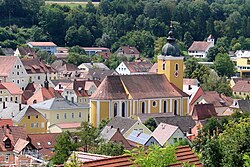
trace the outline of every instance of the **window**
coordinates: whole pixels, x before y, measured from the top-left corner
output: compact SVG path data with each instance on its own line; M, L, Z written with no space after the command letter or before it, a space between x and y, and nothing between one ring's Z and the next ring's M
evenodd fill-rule
M37 100L33 100L33 104L36 104L37 102Z
M17 72L17 75L19 75L19 72Z
M10 154L6 154L5 157L5 162L8 163L9 162L9 158Z
M38 118L38 115L36 115L36 118Z
M177 115L178 104L177 100L174 100L174 115Z
M52 142L48 141L48 145L51 145L51 143Z
M39 124L37 123L35 123L35 127L38 128L39 126Z
M64 113L64 119L67 119L67 113Z
M140 132L143 133L143 129L139 129Z
M5 141L5 148L10 148L11 146L11 141L8 137Z
M81 116L81 112L79 112L79 118L81 118L82 114Z
M155 101L154 100L152 104L154 108L155 107L157 106L157 102Z
M177 141L177 138L174 138L174 143L178 142Z
M2 102L2 98L0 98L0 102Z
M117 103L115 103L114 106L114 117L117 116Z
M175 64L175 71L178 71L179 69L179 65L177 64Z
M125 106L125 102L122 102L122 117L125 117L126 115Z
M41 124L41 128L44 128L45 127L45 123L43 121Z
M18 85L19 84L19 80L17 80Z
M41 145L40 142L37 142L37 145L40 146Z
M18 99L18 97L15 97L16 102Z
M166 69L166 65L167 64L163 63L162 68L162 70L165 70Z
M40 80L40 76L38 76L38 80Z
M166 113L167 111L167 103L166 99L163 103L163 112Z
M144 115L145 112L145 102L142 102L142 106L141 111Z
M59 114L57 114L56 118L59 119Z
M34 123L31 123L31 128L34 128Z
M30 116L28 116L28 119L30 119Z
M72 118L74 118L74 113L72 113Z
M10 101L13 101L13 97L10 97Z
M9 98L5 97L5 101L8 101L8 99Z
M71 102L74 103L74 97L71 97Z

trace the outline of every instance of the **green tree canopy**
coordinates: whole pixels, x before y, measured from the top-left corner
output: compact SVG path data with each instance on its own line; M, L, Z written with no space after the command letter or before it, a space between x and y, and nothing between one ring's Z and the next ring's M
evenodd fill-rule
M227 54L223 54L219 53L216 57L214 63L214 65L215 69L219 76L225 76L229 77L229 78L235 74L235 67L234 63L230 60L230 58Z

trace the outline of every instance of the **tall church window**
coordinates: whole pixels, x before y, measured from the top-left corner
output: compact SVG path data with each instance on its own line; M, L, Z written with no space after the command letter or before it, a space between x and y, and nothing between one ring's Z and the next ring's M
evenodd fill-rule
M178 71L179 69L179 65L177 64L175 64L175 71Z
M125 106L125 102L122 102L122 117L125 117L126 115L126 113L125 108L126 110Z
M167 111L167 103L166 99L163 103L163 112L166 113Z
M166 69L166 65L167 64L163 63L162 68L162 70L165 70Z
M114 117L117 116L117 103L114 103Z
M144 115L145 112L145 102L142 102L142 106L141 111Z
M177 100L174 100L174 115L178 115L177 114L178 105Z

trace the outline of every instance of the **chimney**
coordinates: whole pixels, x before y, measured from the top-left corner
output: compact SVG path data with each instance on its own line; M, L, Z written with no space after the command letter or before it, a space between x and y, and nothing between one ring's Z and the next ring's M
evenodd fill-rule
M192 134L192 128L190 126L189 129L188 133L191 134Z
M7 108L6 107L5 100L3 103L3 109Z
M19 103L19 111L23 110L22 109L21 103Z

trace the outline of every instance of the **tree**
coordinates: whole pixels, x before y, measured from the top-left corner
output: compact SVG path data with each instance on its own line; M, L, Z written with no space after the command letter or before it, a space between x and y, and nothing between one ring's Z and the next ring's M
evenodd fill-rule
M52 158L52 163L55 164L63 164L68 158L71 154L71 152L76 150L77 146L77 144L72 141L72 137L70 133L71 132L65 131L67 132L62 132L62 134L56 139L56 143L54 147L55 149L55 154Z
M175 147L171 145L167 145L163 148L160 147L156 145L151 145L146 151L144 147L135 148L131 151L126 151L127 154L131 156L134 160L134 164L137 166L146 167L159 167L168 166L172 163L176 162L175 149Z
M95 154L99 154L111 156L115 156L122 155L124 152L124 146L121 144L115 143L111 141L112 142L105 143L101 143L94 152Z
M156 120L155 122L154 118L150 118L148 119L143 123L147 128L153 132L157 127Z
M77 65L77 66L83 63L89 63L91 62L91 58L90 57L85 55L81 55L77 53L70 53L68 57L67 58L67 62L73 64Z
M99 142L100 142L100 134L99 130L91 125L87 122L83 122L82 121L81 126L78 130L80 131L76 133L79 137L81 141L80 140L80 145L85 149L83 150L87 152L90 151L91 149L93 150L97 147Z
M184 40L183 38L184 43L186 46L186 48L189 48L193 42L193 38L190 32L187 31L184 35Z
M215 58L219 51L217 47L215 46L210 48L209 49L207 54L207 58L209 62L213 62L215 59Z
M77 45L76 46L70 47L68 51L70 53L75 53L83 55L87 55L86 54L85 50L80 47Z
M56 59L56 56L47 52L48 51L38 50L36 53L37 57L42 60L49 64L53 63Z
M216 57L214 63L214 65L215 69L219 76L225 76L229 77L229 78L235 74L235 68L234 64L230 59L230 58L227 54L223 54L219 53Z

